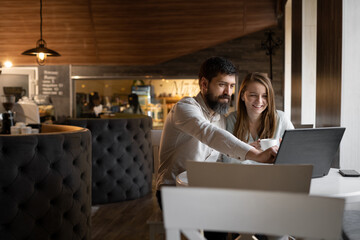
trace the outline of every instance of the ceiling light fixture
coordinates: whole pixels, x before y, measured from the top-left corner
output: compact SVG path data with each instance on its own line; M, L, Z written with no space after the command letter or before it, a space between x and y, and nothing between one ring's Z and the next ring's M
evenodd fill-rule
M26 51L23 52L22 55L35 56L36 56L37 63L40 65L45 65L45 61L48 55L49 56L53 56L58 57L56 56L61 56L59 53L46 47L46 43L44 39L42 37L42 0L40 0L40 38L36 43L36 48L30 49Z

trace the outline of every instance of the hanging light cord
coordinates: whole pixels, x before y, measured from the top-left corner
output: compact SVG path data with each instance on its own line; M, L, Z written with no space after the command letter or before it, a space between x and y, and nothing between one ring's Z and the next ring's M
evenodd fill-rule
M43 39L42 36L42 0L40 0L40 39L42 40Z
M36 43L36 47L32 49L27 50L22 53L22 55L34 56L35 54L38 64L40 65L44 65L46 56L52 56L56 57L61 56L59 53L46 47L46 43L44 39L43 40L42 29L43 20L42 11L42 0L40 0L40 38Z

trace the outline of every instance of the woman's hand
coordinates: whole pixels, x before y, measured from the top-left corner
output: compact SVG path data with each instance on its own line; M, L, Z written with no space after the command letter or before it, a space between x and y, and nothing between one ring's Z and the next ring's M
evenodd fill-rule
M250 145L254 147L259 150L261 150L260 141L260 139L258 139L258 140L249 144Z

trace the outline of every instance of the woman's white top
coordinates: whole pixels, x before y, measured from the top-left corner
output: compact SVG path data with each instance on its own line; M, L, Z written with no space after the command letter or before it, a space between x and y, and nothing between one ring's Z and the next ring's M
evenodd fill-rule
M292 122L288 119L283 111L277 110L276 128L274 136L274 139L277 139L282 138L283 135L286 129L294 129ZM226 117L226 130L230 132L231 133L233 133L236 121L236 118L237 112L235 111L231 113ZM243 161L222 155L221 157L223 162L236 163L241 163L245 164L250 163L250 164L254 163L258 163L257 162L250 160ZM258 135L254 140L250 133L248 144L258 140Z

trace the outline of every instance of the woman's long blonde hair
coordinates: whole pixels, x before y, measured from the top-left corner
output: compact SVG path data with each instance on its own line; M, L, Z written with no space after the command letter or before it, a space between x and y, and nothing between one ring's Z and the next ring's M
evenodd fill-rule
M248 85L253 82L257 82L263 85L266 89L268 106L262 113L260 126L257 131L259 139L268 138L273 138L275 133L276 125L276 114L277 116L275 105L274 91L270 80L266 74L254 72L247 74L242 83L239 90L238 99L238 104L237 119L235 125L233 134L242 141L247 142L249 141L250 134L249 127L249 119L245 104L245 102L241 99L246 90Z

